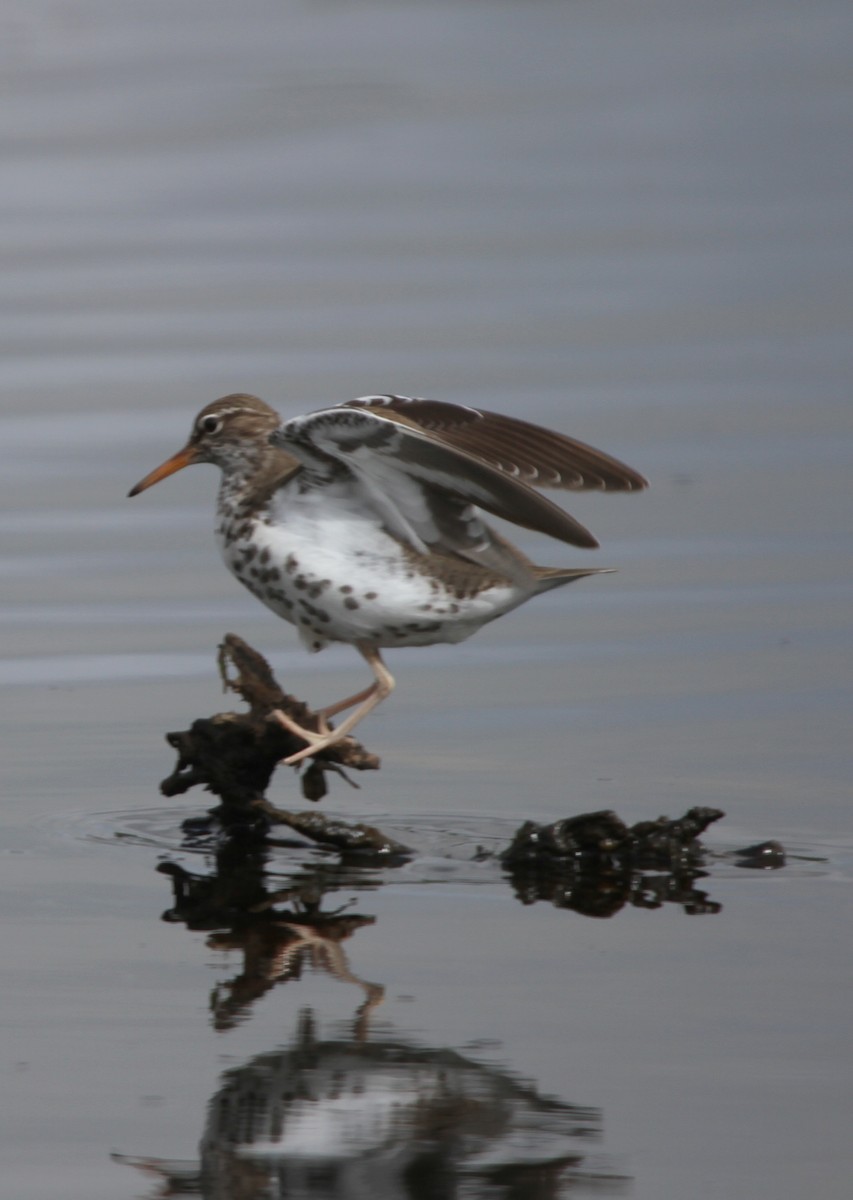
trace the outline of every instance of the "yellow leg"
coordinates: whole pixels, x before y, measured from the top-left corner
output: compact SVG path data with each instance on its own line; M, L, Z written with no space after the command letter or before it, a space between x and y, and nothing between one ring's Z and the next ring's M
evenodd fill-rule
M368 687L357 693L349 697L320 709L318 715L323 718L327 718L335 715L363 701L373 694L376 688L376 682Z
M378 649L371 644L359 642L356 647L373 672L374 682L367 688L346 699L324 708L320 714L323 718L334 715L355 705L354 709L336 729L318 733L303 728L281 711L276 710L273 714L283 727L308 743L305 748L282 760L286 764L295 764L343 740L360 721L389 696L395 686L395 681L382 660Z

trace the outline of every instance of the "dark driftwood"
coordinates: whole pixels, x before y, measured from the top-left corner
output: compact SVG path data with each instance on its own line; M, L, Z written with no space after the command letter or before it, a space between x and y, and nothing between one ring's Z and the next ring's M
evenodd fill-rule
M722 810L696 807L677 820L664 817L628 826L611 810L583 814L542 826L527 820L517 831L511 844L501 856L503 864L511 869L533 863L537 867L582 859L619 859L647 869L670 869L675 865L690 865L699 860L704 852L698 838L710 825L724 816Z
M657 909L665 903L677 903L689 914L720 912L720 906L695 885L704 874L706 851L699 839L708 826L724 816L721 810L696 807L675 821L665 817L628 826L613 812L607 810L583 814L546 825L524 822L500 857L519 900L528 905L543 900L558 907L569 908L589 916L610 917L626 905Z
M178 753L178 761L172 774L160 784L165 796L177 796L200 784L219 797L222 807L216 812L227 825L255 818L262 808L267 819L276 819L264 797L272 775L282 759L305 747L302 739L283 728L270 714L281 709L306 729L318 730L319 717L303 703L281 689L265 659L235 634L227 634L219 648L219 669L225 688L238 694L248 706L248 713L225 712L194 721L190 729L166 734L167 741ZM356 770L376 770L380 761L351 737L315 755L300 775L304 798L316 801L326 795L326 772L341 774L344 767Z

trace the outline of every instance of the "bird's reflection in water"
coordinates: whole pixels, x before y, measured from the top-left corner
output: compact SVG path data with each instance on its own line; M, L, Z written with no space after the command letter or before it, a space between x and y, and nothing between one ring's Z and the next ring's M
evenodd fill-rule
M305 1009L290 1042L224 1073L210 1105L197 1163L116 1156L156 1177L159 1197L200 1196L208 1200L282 1200L293 1197L333 1200L452 1200L475 1196L497 1200L558 1200L585 1184L610 1195L622 1191L627 1182L593 1153L602 1128L600 1111L545 1096L501 1066L483 1064L450 1049L425 1047L371 1023L385 989L360 978L350 965L343 943L375 918L321 908L324 897L354 884L352 871L334 863L296 874L283 889L269 891L265 852L222 848L213 875L193 874L171 862L158 868L171 879L175 901L164 917L210 933L209 946L242 952L242 972L214 990L211 1006L215 1028L225 1031L247 1016L254 1001L270 989L298 978L306 964L363 993L351 1026L333 1039L320 1039L315 1014Z
M381 985L363 980L352 971L341 942L362 926L373 923L373 917L338 916L319 921L303 920L281 921L274 927L248 929L237 939L231 934L215 935L208 941L212 948L224 950L238 949L243 953L244 970L237 978L216 988L210 1000L216 1029L227 1029L243 1016L254 1001L273 986L299 978L306 963L314 970L322 971L342 982L354 984L364 992L366 998L357 1011L356 1034L361 1037L365 1023L371 1011L383 1001L384 989Z
M545 1097L500 1067L483 1065L450 1050L424 1048L402 1039L352 1037L320 1041L311 1011L305 1011L290 1046L257 1057L222 1076L220 1089L210 1102L199 1163L168 1162L151 1159L122 1159L158 1177L161 1197L195 1195L210 1200L284 1200L285 1196L334 1200L444 1200L473 1196L496 1200L558 1200L587 1184L601 1194L620 1194L629 1182L589 1155L602 1127L599 1111Z
M233 979L216 987L210 1000L215 1028L223 1032L248 1017L252 1005L272 988L299 978L306 965L361 990L365 997L356 1014L356 1036L361 1037L369 1014L383 1000L384 987L361 979L351 968L343 944L361 928L374 924L375 917L345 912L345 906L326 912L322 907L324 897L354 883L350 870L333 863L297 873L286 887L268 891L266 873L267 849L256 846L240 849L226 843L217 854L216 869L212 875L193 874L175 863L165 862L157 869L172 879L174 906L163 915L165 920L186 924L188 928L209 930L208 946L216 950L241 952L243 969Z

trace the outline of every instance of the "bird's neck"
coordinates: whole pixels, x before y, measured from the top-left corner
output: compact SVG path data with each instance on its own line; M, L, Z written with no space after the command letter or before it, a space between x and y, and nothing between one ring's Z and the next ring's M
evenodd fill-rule
M268 445L253 447L251 453L246 453L223 465L218 496L218 506L221 514L251 516L267 505L272 495L299 467L297 460L284 451Z

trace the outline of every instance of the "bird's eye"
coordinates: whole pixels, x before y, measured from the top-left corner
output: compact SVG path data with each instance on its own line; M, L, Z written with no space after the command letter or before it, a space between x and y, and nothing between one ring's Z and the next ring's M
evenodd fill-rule
M222 425L221 417L210 415L203 418L199 423L199 427L202 432L209 434L214 434L218 432Z

